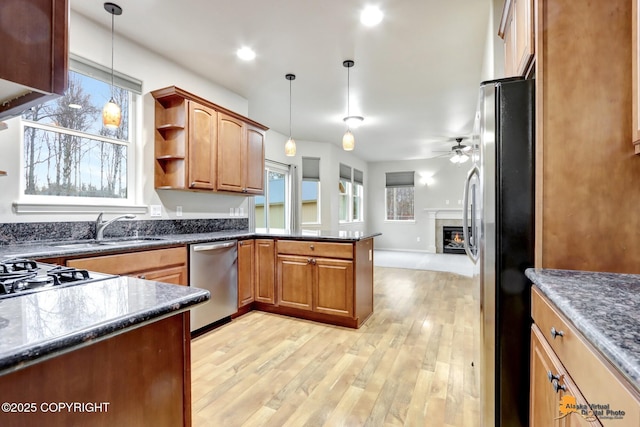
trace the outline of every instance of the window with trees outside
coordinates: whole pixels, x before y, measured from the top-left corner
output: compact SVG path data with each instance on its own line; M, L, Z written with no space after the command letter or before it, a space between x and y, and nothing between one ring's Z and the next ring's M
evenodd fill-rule
M302 224L321 224L320 205L320 158L302 157L301 206L301 220Z
M386 172L386 189L385 193L386 217L386 221L414 221L414 179L415 171L408 172Z
M339 167L340 171L339 182L339 222L358 222L363 221L363 203L364 199L363 178L363 172L356 169L353 169L349 166L340 163Z
M128 171L133 152L131 145L134 133L132 108L137 91L131 89L141 86L139 82L128 82L119 76L118 81L126 84L115 84L112 91L110 69L71 59L68 80L68 88L63 96L27 110L22 114L23 136L23 154L24 194L28 196L49 196L112 199L128 199L131 195L132 180ZM122 123L117 129L108 129L102 125L102 107L112 96L122 110Z

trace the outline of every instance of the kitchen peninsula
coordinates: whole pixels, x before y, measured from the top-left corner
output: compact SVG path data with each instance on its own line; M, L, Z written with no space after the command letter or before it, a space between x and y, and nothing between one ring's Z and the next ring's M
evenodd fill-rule
M79 425L138 425L175 426L190 425L191 407L190 345L188 309L209 299L209 293L200 289L178 286L126 277L113 277L93 282L0 299L0 387L3 405L0 420L0 425L23 426L43 425L56 426Z

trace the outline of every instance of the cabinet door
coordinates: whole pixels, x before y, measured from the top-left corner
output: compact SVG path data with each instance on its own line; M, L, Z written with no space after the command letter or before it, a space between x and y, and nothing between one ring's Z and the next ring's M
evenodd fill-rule
M179 285L188 285L187 272L186 266L180 266L182 267L161 268L144 272L138 273L136 277L143 279Z
M252 194L263 194L264 182L264 158L265 132L251 125L247 125L246 142L246 147L245 176L244 188L247 193Z
M238 242L238 308L246 305L254 301L254 281L255 273L254 240L244 240Z
M282 255L278 255L277 260L277 278L278 288L277 303L279 306L296 308L311 311L313 306L312 301L313 290L312 282L314 278L314 269L311 263L311 258L298 256Z
M189 127L188 176L189 188L196 189L213 190L215 188L216 133L217 114L213 109L203 106L193 101L189 101Z
M353 261L319 258L314 258L315 269L314 288L314 311L327 314L346 316L352 317L354 312L353 301Z
M632 141L634 145L635 154L640 154L640 6L640 0L633 0L632 3Z
M546 341L538 326L534 324L531 330L531 359L530 388L531 392L530 401L530 427L548 427L552 426L565 427L594 427L601 426L600 422L594 417L592 422L584 418L590 414L581 411L573 412L560 411L560 405L566 403L562 398L569 397L581 408L588 408L587 402L570 376L564 368L561 362Z
M245 145L245 126L243 122L223 113L219 113L218 117L217 182L217 189L223 191L242 192L245 169L243 164Z
M534 55L534 50L533 11L533 4L532 0L507 0L503 12L503 21L502 26L503 36L505 43L505 76L524 76L527 72Z
M2 42L2 60L0 66L0 83L0 117L18 115L31 106L47 101L50 94L63 95L68 85L68 44L69 4L68 0L22 0L11 2L3 1L5 18L0 25L0 38Z
M255 301L271 304L275 304L275 245L273 240L269 239L257 239L255 242L255 259L256 263L255 274Z

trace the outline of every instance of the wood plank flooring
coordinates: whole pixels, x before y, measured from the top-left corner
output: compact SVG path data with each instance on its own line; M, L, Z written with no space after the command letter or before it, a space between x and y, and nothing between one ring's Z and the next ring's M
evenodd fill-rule
M255 311L194 340L192 344L192 390L194 426L332 426L408 426L471 427L480 425L478 354L479 335L478 290L472 288L472 279L452 273L377 267L374 272L375 314L358 330L336 327Z

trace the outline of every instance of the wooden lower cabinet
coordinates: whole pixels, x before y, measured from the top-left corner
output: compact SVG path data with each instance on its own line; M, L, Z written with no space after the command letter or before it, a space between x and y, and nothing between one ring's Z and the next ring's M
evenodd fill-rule
M36 410L31 412L0 413L0 425L5 426L21 427L42 426L164 426L168 427L191 426L191 367L189 323L187 313L181 313L85 346L4 375L0 375L0 390L4 391L4 400L21 404L34 403ZM56 410L59 402L101 404L101 410L90 411Z
M109 274L133 276L143 279L188 286L187 265L187 250L185 246L173 248L158 249L127 253L97 256L66 260L66 266Z
M581 426L602 426L597 420L590 421L585 418L588 414L583 414L580 409L575 413L564 413L560 410L560 406L565 396L575 398L575 403L581 407L587 407L586 401L548 344L537 326L533 324L531 332L531 368L530 385L531 389L530 412L530 427Z
M314 298L314 303L313 310L320 313L352 317L354 312L353 301L354 296L353 293L354 284L353 277L353 261L349 260L326 259L318 258L312 264L314 268L313 292Z
M277 272L278 294L277 305L283 307L288 307L311 311L313 308L313 291L314 269L310 259L312 258L292 255L277 255Z
M254 285L255 271L254 240L243 240L238 242L237 246L238 256L238 309L253 302L254 300Z
M255 301L270 304L275 304L275 243L273 239L255 239L255 268L254 295Z
M533 321L531 336L530 417L530 427L563 426L595 426L636 427L640 425L640 393L575 327L535 285L531 293L531 310ZM591 405L609 405L610 411L620 411L624 414L616 419L614 414L601 413L596 415L597 419L593 421L586 420L582 413L572 413L560 419L556 419L560 414L559 406L562 398L567 396L574 397L577 404L586 406L588 411ZM554 388L554 380L558 385L558 392Z

